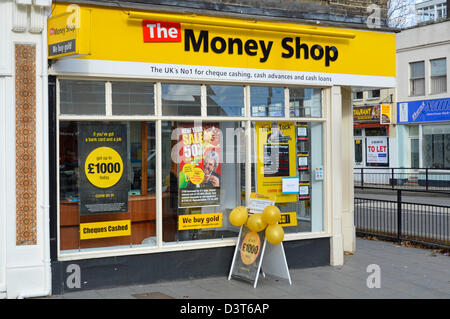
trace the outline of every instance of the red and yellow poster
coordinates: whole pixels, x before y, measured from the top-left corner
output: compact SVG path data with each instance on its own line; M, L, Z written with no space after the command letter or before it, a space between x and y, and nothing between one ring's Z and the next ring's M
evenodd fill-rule
M282 194L282 177L293 177L297 176L297 172L295 144L295 124L292 122L256 122L256 133L257 161L256 166L257 174L257 193L262 194L276 196L276 203L293 202L297 201L297 194Z
M179 135L178 139L179 151L179 204L179 208L210 206L216 206L220 204L220 191L221 169L220 161L221 153L221 133L218 124L211 124L195 125L191 123L189 124L181 124L179 128Z

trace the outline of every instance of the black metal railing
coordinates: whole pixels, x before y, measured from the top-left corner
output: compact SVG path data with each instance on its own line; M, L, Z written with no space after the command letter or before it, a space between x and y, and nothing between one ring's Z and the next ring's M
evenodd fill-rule
M396 189L396 200L379 198L380 199L363 198L360 193L354 200L354 219L357 235L370 235L382 238L400 241L406 241L439 247L450 248L450 206L405 201L402 197L404 190ZM421 193L423 197L424 192Z
M370 168L354 168L354 183L355 187L368 188L383 188L409 190L423 190L433 192L439 192L450 193L450 168L404 168L372 167Z

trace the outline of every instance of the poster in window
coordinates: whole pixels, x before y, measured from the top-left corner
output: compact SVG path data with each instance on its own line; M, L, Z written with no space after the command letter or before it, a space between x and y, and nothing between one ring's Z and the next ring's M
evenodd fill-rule
M389 104L381 104L381 109L380 124L390 124L391 122L391 105Z
M296 128L297 126L297 140L302 141L307 141L308 139L308 124L306 123L297 123Z
M388 142L387 137L379 136L374 137L366 137L366 148L367 154L366 159L367 163L380 164L388 164Z
M292 202L296 201L296 194L283 194L282 189L282 177L293 177L297 176L297 162L295 148L295 124L291 122L256 122L256 131L257 163L256 167L257 173L257 193L276 196L276 203L288 202Z
M178 206L181 208L211 206L216 206L220 204L221 163L220 159L221 155L221 133L218 124L209 123L200 125L188 124L181 124L178 129L179 170L178 174L179 178L179 201Z
M118 212L128 212L128 196L129 184L127 178L127 128L125 124L78 123L78 152L80 160L80 214L88 214Z

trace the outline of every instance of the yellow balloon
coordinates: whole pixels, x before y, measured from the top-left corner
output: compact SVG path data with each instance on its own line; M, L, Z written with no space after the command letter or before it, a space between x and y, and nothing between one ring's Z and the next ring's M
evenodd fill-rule
M281 213L278 207L273 205L271 205L266 207L265 207L262 214L263 220L269 225L273 225L280 221L281 219Z
M283 241L284 237L284 231L282 227L278 224L273 224L275 225L269 225L266 229L265 233L267 241L272 244L275 245L279 244Z
M247 222L248 216L248 212L246 207L244 206L238 206L232 210L229 216L230 223L235 226L237 226L239 227L243 225Z
M258 232L264 230L267 225L268 224L263 221L262 215L261 213L257 213L250 216L247 221L247 226L251 231Z

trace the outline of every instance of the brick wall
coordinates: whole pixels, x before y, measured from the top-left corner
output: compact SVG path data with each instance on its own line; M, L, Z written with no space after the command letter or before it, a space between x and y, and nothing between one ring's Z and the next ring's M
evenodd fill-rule
M212 11L224 13L238 14L242 16L296 19L308 21L319 21L324 24L339 25L345 25L350 24L365 28L368 27L367 23L369 15L374 13L366 11L369 5L374 4L379 7L380 27L386 27L387 6L388 0L200 0L196 1L180 0L118 0L125 8L128 3L151 4L165 6L182 10L189 8L189 10ZM96 0L96 2L106 2L111 5L110 0ZM89 0L72 0L72 2L89 2Z
M342 14L350 16L361 16L366 17L371 14L367 10L368 6L373 4L377 5L380 9L380 18L385 19L387 14L388 0L327 0L327 5L331 11L337 14Z
M327 13L350 17L367 17L370 13L367 12L367 7L372 4L375 4L380 7L382 20L386 16L388 0L202 0L206 2L229 4L266 9L278 9L292 11L318 13Z

